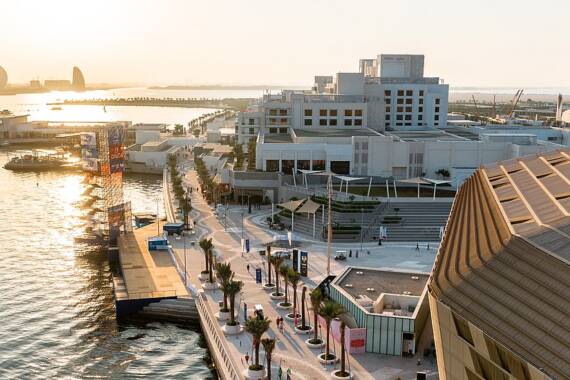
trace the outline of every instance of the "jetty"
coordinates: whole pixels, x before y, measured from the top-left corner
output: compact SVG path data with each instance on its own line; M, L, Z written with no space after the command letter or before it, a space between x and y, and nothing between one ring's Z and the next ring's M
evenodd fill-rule
M195 321L197 317L195 304L179 275L174 261L168 250L157 250L149 251L148 246L148 239L156 236L158 229L156 222L128 233L118 236L118 251L117 258L119 266L119 272L113 278L116 307L116 312L118 317L137 314L158 319L181 321Z

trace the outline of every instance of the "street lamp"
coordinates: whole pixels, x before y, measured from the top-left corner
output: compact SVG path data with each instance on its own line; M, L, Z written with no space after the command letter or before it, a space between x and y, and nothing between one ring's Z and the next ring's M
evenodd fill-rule
M185 234L183 230L180 235L175 238L179 241L182 237L183 242L184 262L184 283L186 287L187 285L187 266L186 243Z

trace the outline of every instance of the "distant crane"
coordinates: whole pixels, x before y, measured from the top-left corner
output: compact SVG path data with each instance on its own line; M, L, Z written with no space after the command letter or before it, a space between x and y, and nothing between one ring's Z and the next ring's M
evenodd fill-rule
M519 101L522 96L524 90L522 89L518 90L517 91L512 102L513 103L511 111L508 116L507 119L507 120L511 120L514 114L515 110L516 107Z
M496 108L496 95L494 95L493 98L492 118L495 119L497 117Z
M475 107L476 115L479 118L482 116L480 115L478 107L477 102L474 95L472 93L472 99Z

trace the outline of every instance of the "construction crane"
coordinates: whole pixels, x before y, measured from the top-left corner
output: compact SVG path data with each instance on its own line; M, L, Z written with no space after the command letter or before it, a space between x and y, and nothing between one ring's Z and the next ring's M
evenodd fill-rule
M519 101L522 96L524 90L522 89L519 90L518 89L513 99L513 105L511 111L508 116L507 120L511 120L514 114L515 110L516 107Z
M494 120L497 116L496 109L496 95L493 95L493 100L492 117Z
M481 118L481 115L480 115L478 107L477 102L474 95L472 93L472 98L475 108L476 116L479 118Z

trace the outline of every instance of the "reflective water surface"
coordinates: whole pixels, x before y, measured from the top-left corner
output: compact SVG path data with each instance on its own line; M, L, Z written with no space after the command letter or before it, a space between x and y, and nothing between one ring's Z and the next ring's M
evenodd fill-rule
M80 174L57 172L36 174L30 173L14 173L0 168L0 379L59 378L132 378L136 377L201 379L213 377L206 360L208 354L198 329L163 323L116 322L109 267L105 253L84 245L75 244L73 238L81 229L81 212L75 204L83 191ZM125 197L133 202L133 211L156 211L156 196L160 195L161 177L131 177L125 178ZM6 150L0 150L0 167L7 161Z

